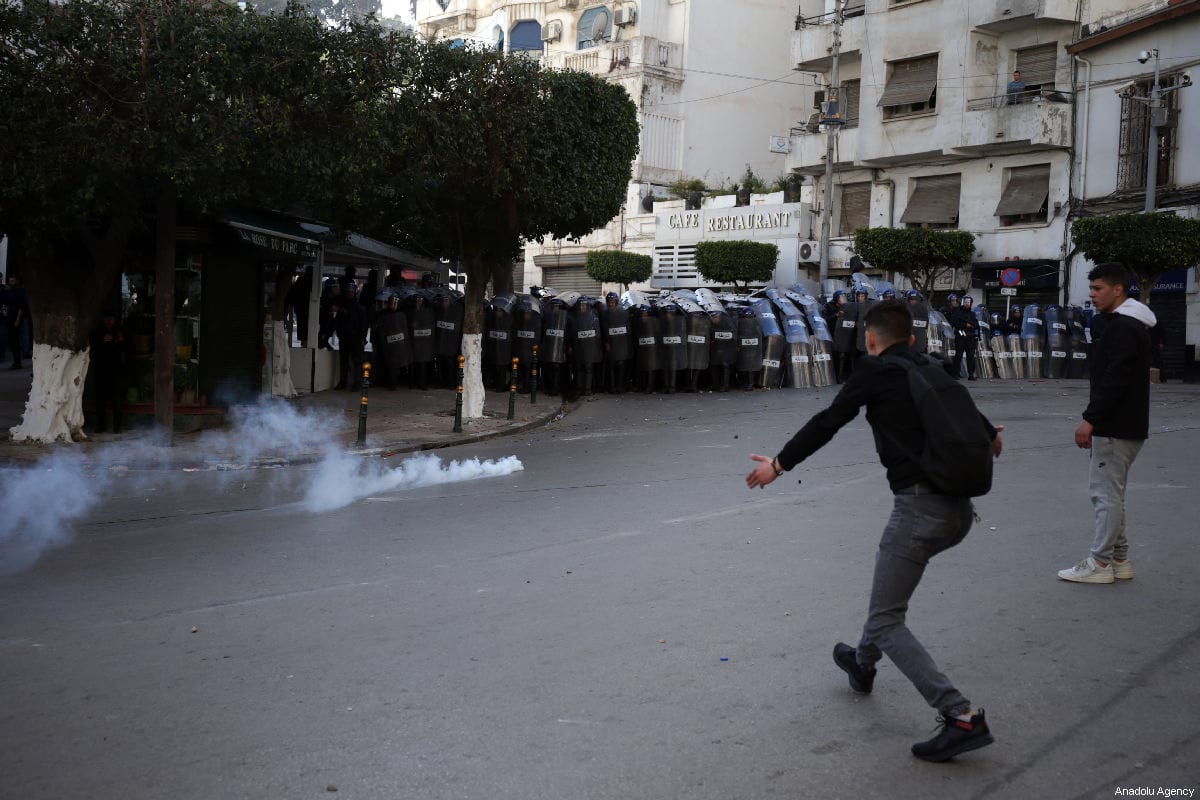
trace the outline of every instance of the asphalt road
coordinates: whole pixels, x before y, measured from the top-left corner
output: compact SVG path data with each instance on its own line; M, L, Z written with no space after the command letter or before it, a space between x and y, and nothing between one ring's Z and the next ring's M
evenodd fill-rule
M116 473L86 516L62 527L70 537L28 570L0 578L0 798L514 798L1042 798L1111 798L1117 788L1200 788L1200 592L1196 589L1200 499L1200 388L1155 387L1151 438L1135 464L1128 493L1135 580L1108 586L1066 584L1054 572L1086 556L1091 520L1084 455L1072 443L1083 383L972 384L984 412L1007 429L994 492L976 503L981 520L962 546L935 559L910 609L910 624L963 692L987 711L997 744L939 766L914 760L908 746L934 733L936 714L886 659L871 697L854 696L829 656L836 640L855 642L865 609L874 549L891 501L863 418L856 419L820 454L762 492L744 488L749 452L772 454L833 390L602 398L544 429L440 454L445 458L518 456L525 469L506 476L415 488L374 491L337 510L317 514L299 502L319 467L215 473Z

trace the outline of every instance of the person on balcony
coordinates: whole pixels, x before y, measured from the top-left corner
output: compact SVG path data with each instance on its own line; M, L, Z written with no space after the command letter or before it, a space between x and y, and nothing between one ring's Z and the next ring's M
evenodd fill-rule
M1010 105L1024 102L1024 96L1026 89L1026 85L1022 79L1020 70L1013 71L1013 79L1008 83L1006 92L1007 96L1007 103Z

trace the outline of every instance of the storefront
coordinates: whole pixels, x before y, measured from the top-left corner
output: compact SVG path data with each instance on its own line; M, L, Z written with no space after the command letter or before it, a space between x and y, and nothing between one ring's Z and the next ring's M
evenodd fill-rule
M988 309L1006 314L1010 304L1027 305L1034 302L1043 305L1060 303L1062 270L1059 262L1042 259L1025 259L993 262L978 262L972 265L971 276L971 289Z
M789 286L801 278L809 277L808 267L816 268L810 243L805 264L801 264L801 244L802 226L809 218L809 205L798 203L762 204L746 206L710 206L695 210L686 210L683 201L655 204L656 225L651 284L655 289L697 288L708 284L695 267L695 247L701 241L742 240L774 244L779 250L773 285ZM733 200L733 196L723 196L717 200Z

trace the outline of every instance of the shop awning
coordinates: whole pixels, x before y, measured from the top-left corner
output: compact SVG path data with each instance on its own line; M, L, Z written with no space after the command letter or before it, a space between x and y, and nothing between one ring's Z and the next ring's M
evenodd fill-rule
M241 241L246 244L263 249L283 257L315 258L322 242L302 227L296 220L276 213L256 210L237 210L228 212L220 217L220 221L234 229Z
M1039 213L1045 205L1048 195L1050 171L1050 164L1016 168L1012 170L995 211L995 216L1004 217Z
M918 223L941 224L953 223L958 219L960 194L961 174L921 177L915 179L915 189L910 196L908 204L900 219L901 223Z
M930 57L895 63L884 90L876 106L884 108L928 102L936 88L938 61L937 55Z

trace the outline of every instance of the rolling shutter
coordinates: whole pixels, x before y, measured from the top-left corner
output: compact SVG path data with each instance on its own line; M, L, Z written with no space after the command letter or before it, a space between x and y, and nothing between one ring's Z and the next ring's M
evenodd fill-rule
M869 226L870 198L871 184L867 182L846 184L841 185L841 213L839 223L839 236L848 236L853 234L854 230Z
M920 223L943 224L956 222L958 215L961 180L961 174L921 177L914 180L915 188L911 195L907 207L899 220L903 223Z
M1056 42L1016 51L1015 69L1021 72L1022 81L1028 86L1053 85L1055 81L1058 43Z
M877 105L881 107L893 107L928 102L936 89L938 58L933 56L894 63L884 91Z
M859 107L861 80L848 81L843 84L840 101L843 118L846 127L853 127L858 125L859 119Z
M1047 201L1050 173L1050 164L1045 164L1012 169L995 212L995 216L1006 217L1039 213Z

